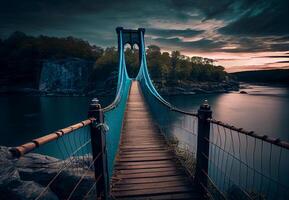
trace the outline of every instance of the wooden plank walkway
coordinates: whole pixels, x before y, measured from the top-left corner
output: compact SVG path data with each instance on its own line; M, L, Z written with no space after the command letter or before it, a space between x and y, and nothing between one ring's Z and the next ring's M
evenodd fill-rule
M169 151L164 138L158 131L154 124L140 91L140 88L137 81L133 81L132 84L126 110L122 134L121 142L118 155L116 159L115 169L112 183L111 194L113 199L133 199L137 200L144 199L203 199L198 192L197 189L187 175L171 151Z

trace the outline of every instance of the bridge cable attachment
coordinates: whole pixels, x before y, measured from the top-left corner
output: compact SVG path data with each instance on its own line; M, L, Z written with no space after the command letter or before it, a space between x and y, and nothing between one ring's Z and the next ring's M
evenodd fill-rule
M95 128L101 128L104 132L108 132L109 130L109 126L105 123L100 123L96 125Z

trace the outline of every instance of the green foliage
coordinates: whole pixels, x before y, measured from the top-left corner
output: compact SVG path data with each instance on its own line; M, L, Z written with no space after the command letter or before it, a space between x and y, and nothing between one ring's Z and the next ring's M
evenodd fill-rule
M6 77L2 80L9 80L7 84L23 85L25 83L32 83L36 88L38 83L37 79L41 70L43 60L48 59L59 59L71 57L75 57L95 61L95 64L92 70L91 79L94 81L103 81L110 77L117 76L118 64L118 53L117 49L113 47L109 47L105 49L90 44L83 40L72 37L59 38L55 37L41 36L36 37L28 36L21 32L15 32L9 38L0 41L0 66L2 69L0 73L1 77ZM197 57L188 57L183 55L178 51L169 52L161 52L160 46L152 45L146 49L148 67L151 75L154 80L164 80L168 82L173 83L179 80L202 81L224 81L227 74L222 66L215 66L212 59ZM131 77L135 77L138 72L140 63L139 58L139 49L125 49L125 58L128 72Z
M147 54L147 59L148 65L152 78L156 80L160 79L162 80L166 80L169 82L175 82L178 80L203 81L222 81L226 79L227 74L222 66L215 66L212 59L205 58L199 57L188 57L183 55L178 51L172 51L171 55L167 52L161 53L160 48L154 45L148 47Z
M125 51L125 58L128 74L132 77L136 77L139 70L139 50L137 49L133 49L127 48Z

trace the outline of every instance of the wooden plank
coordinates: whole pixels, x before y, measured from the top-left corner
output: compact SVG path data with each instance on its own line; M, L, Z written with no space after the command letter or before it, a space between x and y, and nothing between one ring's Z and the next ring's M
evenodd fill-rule
M114 192L114 195L120 197L137 196L152 195L169 194L180 193L187 192L191 192L192 190L192 188L188 186L177 186L173 187L169 187L160 189L158 188L153 188L138 190L120 191L118 191Z
M119 154L125 155L129 155L131 154L135 155L136 154L138 155L152 153L167 153L171 152L171 151L167 149L162 149L164 150L155 150L139 151L119 151Z
M128 155L122 154L119 156L122 158L145 158L160 157L171 157L172 155L168 153L150 153L148 154L140 154L142 155L132 154Z
M162 172L171 171L175 171L178 169L175 166L171 165L172 166L168 166L165 168L148 168L138 169L134 169L118 170L119 175L120 174L132 174L141 173L156 172Z
M179 175L184 175L186 174L182 171L180 170L172 170L172 171L156 172L158 173L154 172L141 173L133 174L116 174L117 179L118 178L125 179L131 179L144 178L163 177Z
M128 185L129 184L136 184L147 183L151 183L151 184L160 182L175 181L183 181L188 179L182 175L171 175L173 176L157 177L147 177L143 178L129 179L124 179L114 178L115 181L116 179L115 183L120 184Z
M201 198L183 169L180 164L175 158L173 153L167 145L164 137L156 126L140 93L137 82L133 81L127 104L121 138L121 141L118 154L116 159L114 175L112 179L112 196L116 199L190 199L204 199Z
M146 152L138 151L133 151L129 152L129 151L124 152L120 152L119 155L122 156L133 156L133 157L137 156L141 157L142 156L160 155L171 155L171 152L169 151L164 150L162 151L144 151Z
M195 193L179 193L177 194L168 194L156 195L152 195L148 197L147 196L143 196L123 197L118 198L118 199L123 200L167 200L171 199L178 200L196 200L203 199L205 198L201 198L200 195L196 195Z
M157 188L161 189L160 188L174 187L181 186L188 186L190 183L187 181L171 181L167 182L160 182L152 184L150 183L138 184L122 185L116 185L113 189L113 191L122 191L137 190L150 189Z
M164 160L160 161L147 161L131 162L124 163L118 162L116 162L116 165L120 165L120 164L124 165L122 164L129 165L142 165L157 164L174 164L173 160Z
M144 169L151 168L149 169L162 168L167 168L173 166L173 164L169 164L163 163L165 164L155 164L139 165L116 165L115 168L117 170L127 170L140 169ZM176 168L179 165L175 165Z
M124 157L117 158L117 161L120 162L129 162L144 161L157 161L166 160L170 160L174 157L170 156L157 156L155 157L151 156L153 157L148 157L140 158L142 157L126 158L122 158Z

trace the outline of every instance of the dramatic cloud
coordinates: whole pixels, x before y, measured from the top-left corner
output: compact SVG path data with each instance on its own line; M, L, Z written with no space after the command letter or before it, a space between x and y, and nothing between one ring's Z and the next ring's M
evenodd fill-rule
M232 35L232 34L237 35L250 35L254 36L275 35L287 35L287 42L288 40L289 28L288 24L289 14L289 1L283 0L276 0L268 1L259 2L259 4L254 5L247 10L241 17L235 20L228 25L220 29L220 33Z
M142 27L146 28L146 44L158 44L163 50L180 50L189 55L201 55L219 59L219 63L229 67L234 67L235 63L241 64L245 62L243 56L249 56L247 60L253 59L249 67L254 67L265 63L255 59L252 53L256 54L267 51L266 56L282 56L280 57L264 57L263 60L274 59L280 59L271 61L284 63L289 59L282 57L289 54L289 28L288 24L289 14L289 0L166 0L121 0L37 0L28 0L24 1L18 0L1 1L0 12L0 37L4 38L16 30L35 35L42 34L56 36L70 36L80 37L94 44L104 46L116 46L116 40L115 27L120 26L127 28L135 28ZM233 57L237 59L241 57L243 59L230 62L224 61ZM231 55L227 57L222 55ZM255 61L261 63L253 63Z
M147 29L147 33L150 35L160 37L177 37L175 36L184 37L190 37L198 35L205 32L203 31L205 30L200 30L186 29L182 30L176 29L162 29L150 28L152 29Z

